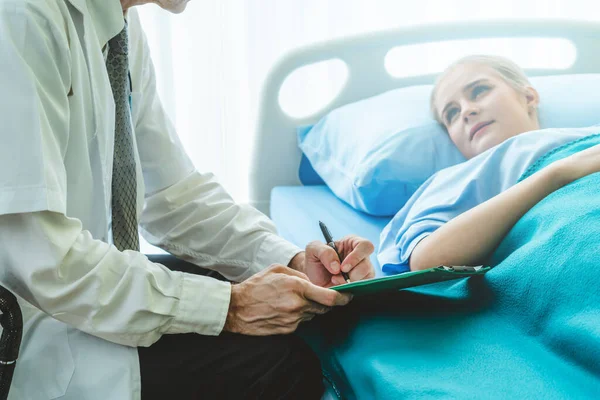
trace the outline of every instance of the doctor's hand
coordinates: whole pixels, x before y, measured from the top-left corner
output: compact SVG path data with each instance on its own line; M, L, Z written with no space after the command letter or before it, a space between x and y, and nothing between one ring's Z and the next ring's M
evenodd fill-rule
M333 290L320 287L311 283L305 274L282 265L275 264L239 284L232 285L232 290L230 304L223 331L258 336L293 333L301 322L310 320L316 315L325 313L335 306L346 305L351 299L351 295L339 293Z
M369 240L352 235L343 238L335 243L343 262L340 261L335 251L323 242L315 241L311 242L307 247L304 256L304 265L302 270L315 285L325 287L329 287L346 283L340 271L347 272L351 282L373 278L375 274L373 266L370 260L370 256L374 250L374 246ZM304 253L301 253L295 257L300 257Z

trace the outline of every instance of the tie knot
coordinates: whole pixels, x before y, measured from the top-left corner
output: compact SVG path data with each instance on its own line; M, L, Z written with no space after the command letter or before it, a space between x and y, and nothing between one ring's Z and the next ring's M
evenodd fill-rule
M128 26L126 21L125 26L121 32L108 41L110 47L108 51L113 52L120 54L128 54Z

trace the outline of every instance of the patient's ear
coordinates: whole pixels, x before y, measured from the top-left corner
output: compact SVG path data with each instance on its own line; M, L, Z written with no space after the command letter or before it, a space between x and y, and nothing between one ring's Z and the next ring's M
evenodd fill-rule
M528 109L530 113L536 110L539 104L539 94L536 89L531 86L526 86L525 89L525 96L527 104Z

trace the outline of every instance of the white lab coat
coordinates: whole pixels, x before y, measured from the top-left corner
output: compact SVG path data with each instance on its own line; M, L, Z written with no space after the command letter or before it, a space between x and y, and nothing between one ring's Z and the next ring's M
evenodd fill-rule
M103 45L123 28L123 16L119 0L0 0L0 167L0 282L19 297L24 317L24 337L10 395L10 399L140 399L139 363L136 346L149 346L165 333L193 332L216 336L222 329L229 303L230 285L203 277L169 271L136 252L119 252L110 242L110 199L114 129L114 104L102 52ZM138 171L138 214L144 236L153 243L178 256L202 266L214 268L232 280L241 281L274 262L286 264L300 249L278 238L271 222L252 208L236 205L211 175L195 172L158 100L152 66L137 14L129 13L130 42L130 67L133 87L132 114Z

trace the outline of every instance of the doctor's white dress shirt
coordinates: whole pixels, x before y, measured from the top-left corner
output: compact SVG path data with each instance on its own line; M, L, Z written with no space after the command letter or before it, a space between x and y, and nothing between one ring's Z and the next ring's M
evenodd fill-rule
M140 399L140 382L137 346L151 346L162 334L192 332L205 335L218 335L223 328L230 300L230 284L205 277L173 272L134 251L120 252L110 244L110 200L114 129L114 104L102 50L107 41L123 29L124 21L119 0L0 0L0 283L17 295L24 315L24 336L9 399L31 400L46 399ZM286 264L301 250L275 235L274 225L263 215L250 207L235 204L211 175L197 172L185 153L159 101L149 52L136 12L129 12L130 66L133 89L132 108L138 179L137 209L142 235L151 243L200 266L216 269L230 280L241 281L273 263Z

